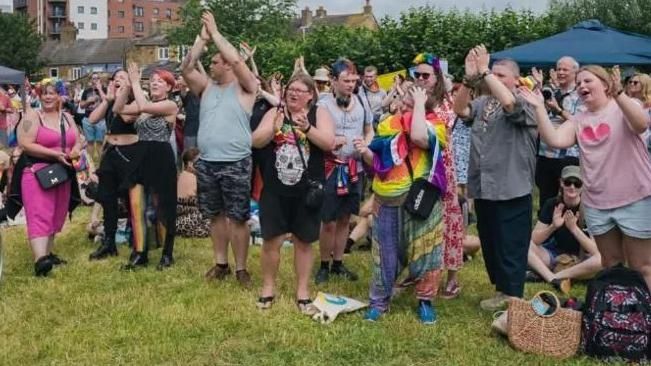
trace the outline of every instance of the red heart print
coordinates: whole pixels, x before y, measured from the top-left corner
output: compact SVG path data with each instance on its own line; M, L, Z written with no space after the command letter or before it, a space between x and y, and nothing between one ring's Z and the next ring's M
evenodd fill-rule
M610 133L610 126L603 122L596 126L596 129L592 126L587 126L582 130L581 135L582 140L589 143L596 144L601 143L609 137Z

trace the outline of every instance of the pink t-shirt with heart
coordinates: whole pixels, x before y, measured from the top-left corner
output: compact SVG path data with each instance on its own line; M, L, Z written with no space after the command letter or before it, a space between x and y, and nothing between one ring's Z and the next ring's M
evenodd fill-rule
M577 140L581 151L580 160L583 178L585 185L582 198L583 203L590 207L600 209L611 209L621 207L651 196L651 163L649 159L646 141L648 133L637 134L633 131L617 103L613 100L603 109L594 113L588 111L575 115Z

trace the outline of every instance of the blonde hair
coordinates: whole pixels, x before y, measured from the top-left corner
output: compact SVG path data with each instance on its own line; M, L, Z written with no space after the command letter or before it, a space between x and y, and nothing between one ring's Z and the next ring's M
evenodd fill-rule
M611 75L607 70L600 66L596 65L588 65L580 68L577 75L581 72L585 71L591 73L603 82L607 86L606 93L607 97L612 97L616 96L619 88L614 84L612 80Z
M631 78L637 77L639 80L641 88L640 93L640 99L647 107L651 102L651 78L648 74L642 73L635 73Z

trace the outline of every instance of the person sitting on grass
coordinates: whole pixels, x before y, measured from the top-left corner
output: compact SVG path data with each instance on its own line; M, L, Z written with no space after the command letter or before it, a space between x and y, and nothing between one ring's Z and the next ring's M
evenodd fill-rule
M594 239L587 232L584 220L580 216L581 193L583 185L579 166L566 166L561 173L561 186L558 197L548 199L541 208L538 221L535 226L532 235L532 239L528 255L528 265L534 272L527 272L527 279L531 281L538 275L546 282L550 283L558 290L566 294L569 292L571 284L570 279L589 278L602 269L600 255ZM552 272L557 266L563 264L559 260L561 256L567 256L579 259L577 263L556 273Z
M176 231L178 236L185 237L208 237L210 234L210 220L204 218L199 210L197 202L197 179L194 164L198 159L200 151L196 148L188 148L182 155L183 166L184 170L179 174L177 182L177 208Z

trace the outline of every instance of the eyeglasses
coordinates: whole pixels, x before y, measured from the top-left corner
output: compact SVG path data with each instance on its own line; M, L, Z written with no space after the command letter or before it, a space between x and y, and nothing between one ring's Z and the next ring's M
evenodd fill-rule
M627 82L629 83L627 84L632 85L638 85L640 82L637 80L631 80Z
M573 185L573 186L578 189L582 188L583 182L577 179L566 179L562 182L564 187L569 187Z
M428 73L414 72L414 77L415 79L419 79L421 78L424 80L428 80L432 74L430 73Z
M307 93L310 91L306 90L299 89L293 88L288 88L287 91L287 93L295 93L299 94L303 93Z

